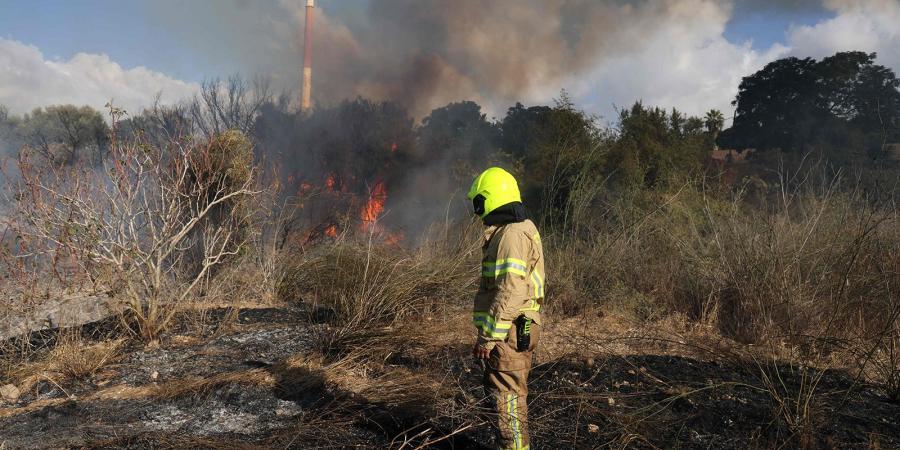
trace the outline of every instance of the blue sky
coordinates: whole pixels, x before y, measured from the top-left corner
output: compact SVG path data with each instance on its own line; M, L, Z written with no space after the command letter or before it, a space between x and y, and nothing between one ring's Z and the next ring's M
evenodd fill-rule
M743 11L738 9L726 25L724 35L729 41L737 43L747 41L752 41L754 49L763 50L776 43L784 43L786 39L786 33L791 26L813 25L829 18L834 17L834 13L820 7L801 10L778 10L772 9L764 11Z
M178 4L172 0L0 0L0 36L38 47L50 59L67 59L80 52L106 54L125 68L143 66L182 80L199 81L209 77L224 76L241 71L241 67L227 58L211 59L202 52L195 52L193 47L184 44L177 35L166 32L169 25L160 19L151 6L160 2ZM326 2L320 6L329 14L351 14L353 8L365 7L365 1Z

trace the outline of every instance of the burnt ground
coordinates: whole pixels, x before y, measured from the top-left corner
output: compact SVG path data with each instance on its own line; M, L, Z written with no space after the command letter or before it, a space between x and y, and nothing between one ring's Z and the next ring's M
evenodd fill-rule
M49 380L38 381L13 404L0 404L0 448L417 448L490 448L490 436L471 404L479 398L478 371L471 369L468 343L445 345L422 352L400 348L378 367L357 376L375 381L360 388L339 373L340 367L326 363L290 363L318 346L323 325L304 320L311 315L295 307L242 310L233 324L198 338L176 328L160 348L128 347L119 360L87 379L59 386ZM529 399L533 440L537 448L681 448L686 449L771 448L900 448L900 405L891 402L878 387L854 381L854 374L735 359L706 359L664 354L609 355L598 353L540 363L532 372ZM452 390L411 400L393 401L385 394L393 373L422 373ZM45 332L40 339L52 342Z

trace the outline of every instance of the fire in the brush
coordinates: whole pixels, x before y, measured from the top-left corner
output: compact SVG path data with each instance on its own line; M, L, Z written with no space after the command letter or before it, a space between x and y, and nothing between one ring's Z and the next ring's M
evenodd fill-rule
M362 221L363 228L367 230L376 222L381 214L384 210L384 205L387 198L387 192L383 180L378 180L370 191L369 196L364 207L360 213L360 218Z

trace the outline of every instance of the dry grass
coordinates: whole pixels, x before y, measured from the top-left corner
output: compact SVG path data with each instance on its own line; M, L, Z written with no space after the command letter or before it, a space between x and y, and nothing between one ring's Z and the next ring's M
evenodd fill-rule
M114 363L120 357L124 344L124 339L111 340L90 344L85 343L79 336L66 337L56 345L48 354L45 361L47 371L56 373L69 380L85 380L95 375L102 369Z
M376 339L392 326L419 323L434 315L443 308L468 299L474 290L479 259L477 238L473 238L473 228L446 228L433 234L442 238L423 243L416 251L408 251L395 247L375 244L371 239L362 242L342 239L294 259L286 265L279 290L281 299L304 299L311 305L315 320L325 319L331 326L322 337L323 348L339 349Z
M849 369L859 382L875 381L900 402L900 363L898 315L900 311L900 224L896 210L874 207L854 194L840 194L832 186L816 192L807 189L785 194L776 206L750 207L739 193L731 198L689 184L674 193L644 192L640 198L611 203L589 223L580 223L578 234L544 232L550 284L547 301L548 325L536 359L539 364L565 360L588 361L599 355L621 355L630 353L681 354L728 361L758 360L759 390L770 393L774 419L791 430L790 446L812 446L821 420L822 373L825 368ZM433 238L410 250L378 243L374 236L344 237L295 254L267 253L262 268L253 269L257 256L236 258L216 273L204 300L223 305L241 297L269 302L274 291L280 300L306 302L313 322L323 322L310 353L285 360L272 367L178 380L142 387L121 386L96 392L92 398L151 398L160 400L207 395L227 384L249 384L271 387L287 398L322 397L320 414L305 415L297 427L271 439L271 444L290 444L299 439L340 442L339 429L371 419L402 448L438 440L480 423L466 385L477 384L472 374L450 364L474 338L468 310L478 277L480 226L440 226L427 235ZM116 360L122 341L93 344L62 341L44 360L17 374L50 374L62 381L89 378ZM640 430L653 428L652 418L618 416L622 430L614 444L652 443ZM225 332L234 319L233 313L221 323L200 315L189 329L199 334ZM785 364L801 372L799 383L789 385L781 381ZM656 407L663 409L686 393L674 391ZM574 398L571 407L588 408L596 398Z
M199 377L190 377L171 381L155 386L149 390L149 396L157 399L164 400L190 396L195 397L201 397L210 393L220 387L233 384L244 384L274 387L275 379L268 371L261 369L253 369L249 370L223 373L211 376Z
M56 343L52 348L24 353L13 351L4 353L3 357L8 367L1 382L14 384L23 392L29 390L38 382L45 381L54 385L68 395L68 387L77 382L88 381L104 370L114 365L122 354L126 343L125 339L115 339L93 342L83 337L76 331L67 331L59 335Z
M900 218L895 210L867 206L865 200L853 194L838 194L833 188L822 192L799 191L769 213L744 205L740 195L730 201L690 188L673 195L651 196L643 214L632 210L639 205L609 207L613 217L595 225L588 237L551 236L545 240L548 263L553 282L548 303L554 313L566 318L598 307L643 321L652 321L678 312L697 322L714 324L723 335L748 343L803 341L812 351L810 341L822 337L848 339L876 336L898 329L894 313L900 306L900 251Z

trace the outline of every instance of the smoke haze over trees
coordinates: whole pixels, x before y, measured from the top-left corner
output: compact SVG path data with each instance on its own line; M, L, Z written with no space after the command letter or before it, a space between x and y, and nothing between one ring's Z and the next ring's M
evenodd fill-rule
M700 115L713 108L732 116L729 106L741 77L778 58L788 56L821 58L842 51L879 52L881 65L900 70L900 39L894 31L900 18L898 2L878 0L850 1L841 0L773 2L700 0L660 1L585 1L581 0L461 2L386 0L350 2L320 0L316 10L313 91L316 102L325 107L360 96L378 101L396 101L418 121L435 108L465 99L476 101L489 118L500 118L511 104L549 104L563 87L584 110L615 122L619 109L638 99L648 104ZM100 111L108 100L132 113L151 105L159 92L162 103L170 105L201 90L201 79L225 73L266 74L277 92L298 89L304 2L293 0L247 2L238 0L178 2L166 1L108 5L106 14L60 22L60 31L92 40L92 34L79 33L79 27L100 26L96 22L118 13L123 22L140 19L160 31L158 40L123 58L122 52L55 54L53 49L0 37L0 59L4 66L24 69L0 72L0 85L9 86L0 101L18 115L49 104L87 104ZM770 31L759 15L810 14L815 20L792 24L784 18ZM121 41L133 42L137 39L125 29L120 33ZM745 33L734 34L734 23L744 23ZM747 29L775 35L759 39ZM665 77L657 76L659 66L669 68ZM135 54L145 55L136 67ZM106 25L118 29L126 25L113 23Z
M400 102L357 99L317 108L308 117L295 111L285 96L276 97L264 79L245 80L238 77L205 83L199 95L179 105L154 107L120 121L116 132L123 137L138 135L157 144L172 137L196 134L208 138L234 128L254 138L257 158L273 166L284 185L284 195L307 195L311 189L350 193L357 206L376 190L387 189L387 221L402 229L416 230L451 211L455 217L464 212L460 189L478 169L492 163L506 165L521 176L525 195L535 212L542 214L563 208L584 168L584 155L596 154L589 165L595 175L607 179L613 191L664 187L683 176L701 173L716 140L727 148L779 149L800 155L814 148L825 152L833 164L844 165L860 156L885 157L886 144L900 141L900 83L891 70L876 64L875 55L851 51L820 60L785 58L744 79L735 102L738 113L733 126L720 133L726 120L714 109L701 118L638 103L620 110L617 126L611 129L576 107L565 91L553 106L527 106L515 102L501 119L489 120L477 102L465 101L436 108L418 122ZM77 159L96 160L104 151L108 129L100 113L90 108L61 105L39 108L23 116L0 113L0 136L10 157L23 145L53 164L73 164Z

